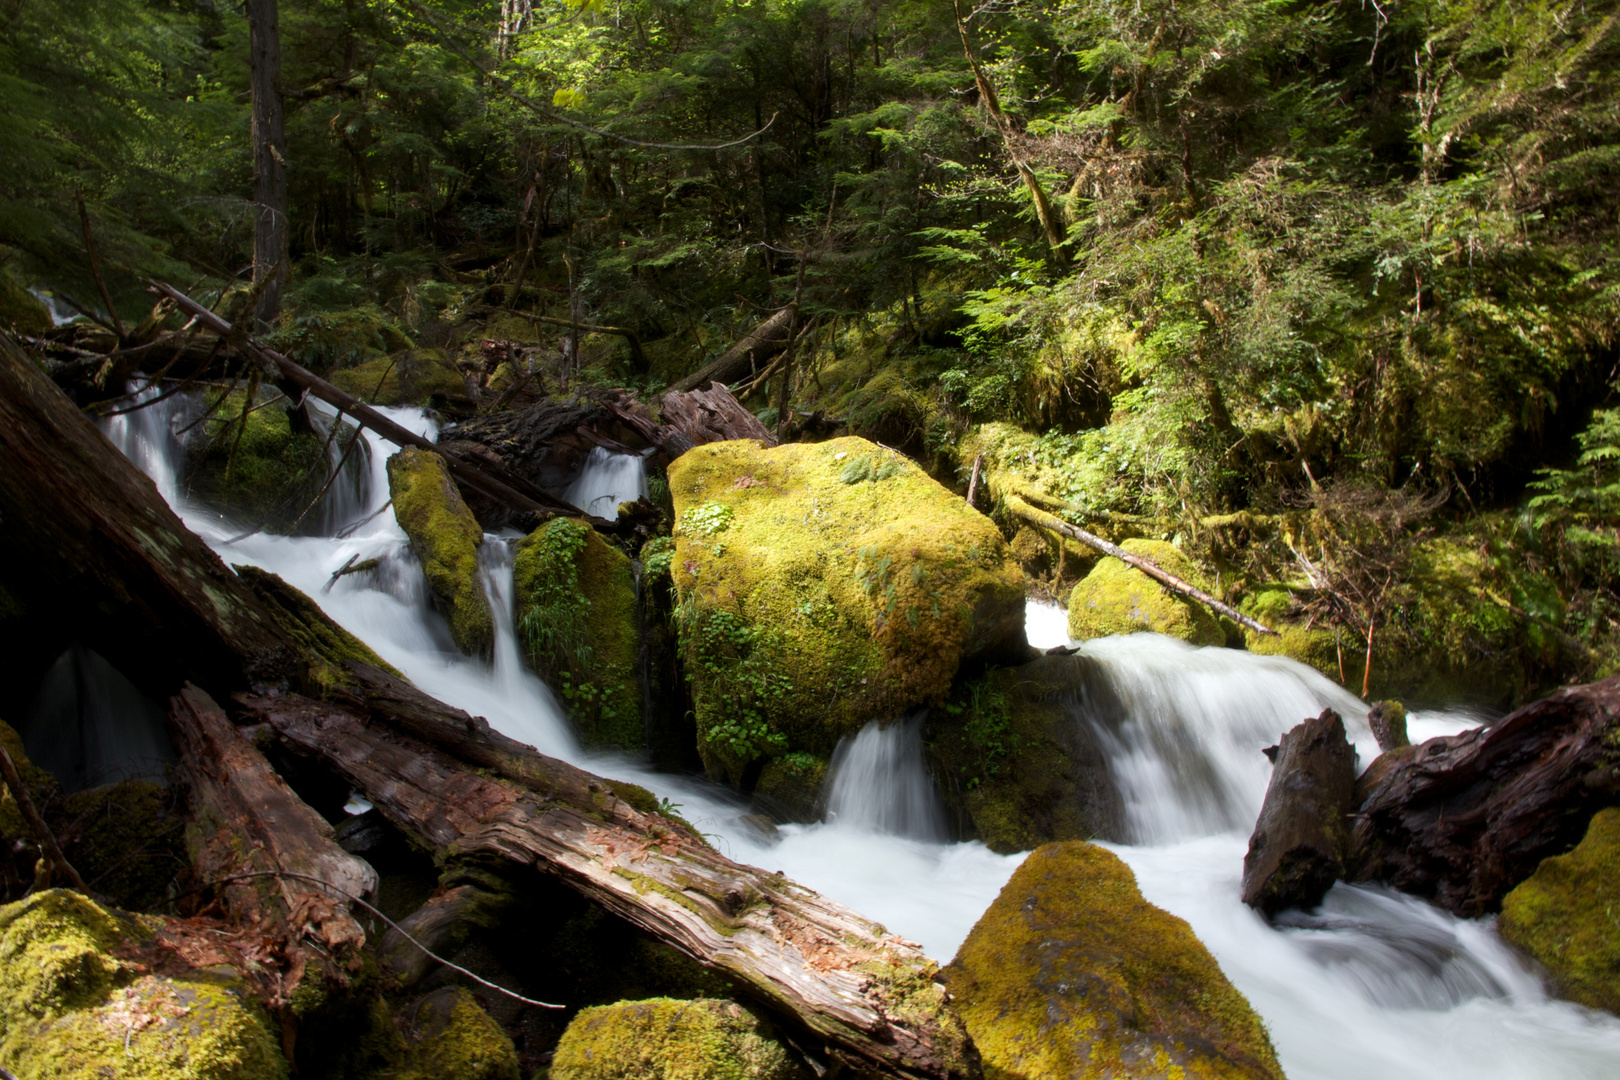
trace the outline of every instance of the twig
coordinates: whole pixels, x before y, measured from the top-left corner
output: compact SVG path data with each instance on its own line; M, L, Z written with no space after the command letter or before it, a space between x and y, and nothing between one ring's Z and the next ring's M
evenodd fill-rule
M348 891L321 878L291 871L259 871L227 876L210 883L210 887L236 881L270 877L296 879L330 889L363 908L385 923L432 960L473 980L491 990L530 1006L551 1009L563 1009L567 1006L548 1003L525 997L483 978L471 971L437 955L374 906Z
M1367 699L1369 694L1370 674L1373 651L1373 642L1375 626L1375 622L1369 620L1367 638L1367 647L1364 671L1364 678L1362 694L1363 701Z
M391 498L383 507L369 515L340 530L334 535L334 539L342 539L346 538L362 526L380 516L390 508L392 504Z
M0 772L16 803L21 814L38 839L48 859L67 877L73 888L81 892L86 890L85 883L75 868L69 863L51 832L38 811L12 757L4 746L0 744Z

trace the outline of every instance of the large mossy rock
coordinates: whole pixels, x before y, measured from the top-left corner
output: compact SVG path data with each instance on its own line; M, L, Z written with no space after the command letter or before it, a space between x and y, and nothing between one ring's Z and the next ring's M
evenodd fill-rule
M401 1016L405 1049L396 1066L379 1070L370 1080L519 1080L521 1073L518 1058L510 1037L480 1006L472 994L462 987L443 987L415 1001Z
M1074 588L1069 599L1069 632L1072 639L1079 640L1140 632L1152 632L1178 638L1196 645L1220 645L1226 642L1226 632L1205 607L1168 591L1160 583L1116 558L1108 557L1101 560ZM1148 559L1178 578L1207 591L1209 586L1195 565L1176 546L1160 541L1133 538L1118 545L1128 553Z
M52 329L53 323L49 309L18 282L4 268L0 268L0 330L13 331L32 336L43 335Z
M442 404L469 397L465 378L454 362L444 350L431 348L413 348L334 372L331 377L332 384L368 403L385 406Z
M421 562L436 606L447 618L455 645L467 655L486 656L492 651L494 635L493 615L479 576L478 550L483 541L482 529L458 491L441 456L431 451L411 447L394 454L386 463L395 516Z
M149 929L76 893L52 889L0 909L0 1060L17 1075L35 1080L102 1080L108 1076L137 1080L273 1080L287 1076L287 1065L267 1020L238 977L216 967L179 976L152 973L116 954L152 934Z
M903 457L862 439L844 438L818 444L791 444L768 450L749 440L712 443L691 449L668 468L677 517L672 574L679 599L677 623L694 698L700 749L712 774L736 780L750 761L795 750L828 755L839 739L875 717L893 717L920 704L943 699L964 659L1025 656L1023 577L997 527Z
M1144 901L1129 868L1113 854L1091 844L1072 842L1039 847L1013 875L944 973L956 1006L984 1060L988 1080L1075 1080L1079 1078L1176 1077L1186 1080L1283 1080L1263 1024L1184 921Z
M800 1080L805 1075L774 1036L768 1023L733 1001L713 999L681 1000L662 998L585 1009L572 1021L557 1047L550 1072L550 1080Z
M630 559L580 520L560 518L544 524L518 544L514 567L516 626L531 664L565 700L588 745L637 748L646 743L637 662L639 642L636 588Z
M277 530L287 530L324 485L329 473L325 436L310 430L295 430L285 403L271 403L266 393L251 404L245 391L231 393L189 440L186 482L188 493L253 525L264 523ZM346 424L338 445L345 448L356 429Z
M1505 939L1523 949L1544 966L1559 994L1582 1004L1620 1014L1620 931L1615 910L1620 909L1620 808L1608 808L1594 815L1583 840L1569 853L1544 859L1534 874L1504 897L1498 928Z
M1108 725L1122 710L1110 707L1105 682L1089 677L1095 662L1076 655L1047 655L1019 667L994 670L957 687L944 707L931 711L924 746L932 772L963 837L979 839L999 853L1023 852L1052 841L1101 839L1123 840L1123 810L1118 790L1109 773L1106 753L1097 741L1097 725Z

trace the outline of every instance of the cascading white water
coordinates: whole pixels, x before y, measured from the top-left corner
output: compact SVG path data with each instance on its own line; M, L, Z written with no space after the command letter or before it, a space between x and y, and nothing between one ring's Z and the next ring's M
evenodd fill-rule
M619 503L648 497L644 458L639 454L614 453L597 446L590 452L580 475L564 493L565 500L588 513L610 519L614 518Z
M1078 705L1074 722L1092 724L1107 735L1134 843L1109 845L1132 866L1147 898L1186 919L1267 1022L1291 1080L1394 1080L1456 1076L1499 1080L1606 1078L1620 1073L1620 1020L1546 998L1539 983L1496 938L1489 921L1460 921L1420 901L1374 888L1337 886L1319 911L1268 924L1237 899L1242 857L1269 775L1261 750L1302 719L1330 705L1342 712L1367 761L1373 751L1362 705L1339 686L1290 661L1139 636L1085 643L1080 660L1093 666L1098 682ZM728 793L693 779L656 774L625 758L582 754L547 687L521 667L511 616L510 558L505 541L489 537L483 560L486 586L496 606L498 645L492 665L458 655L427 599L419 568L391 514L382 514L344 539L256 535L223 550L228 561L253 563L282 574L431 694L489 719L499 730L594 771L635 781L672 800L732 858L782 872L885 923L942 960L950 957L1022 857L996 855L977 843L943 843L892 834L849 809L828 824L783 827L776 843L765 840L741 820L749 810ZM1045 604L1030 613L1031 640L1042 647L1066 641L1059 608ZM149 450L133 435L120 444L150 473L176 461L154 417L158 440ZM371 512L387 499L383 463L393 448L383 443L371 455L365 501ZM1467 717L1417 714L1411 721L1414 739L1457 729ZM211 516L175 503L190 525L219 547L223 539ZM382 560L377 570L324 585L352 555ZM392 418L427 434L433 427L417 410L388 410ZM911 769L910 751L894 754L897 773ZM868 786L889 783L874 770ZM153 412L184 408L164 401Z
M859 733L840 742L830 762L826 820L845 828L928 841L945 841L949 836L945 812L922 755L922 732L927 710L920 710L885 726L875 722L866 724Z

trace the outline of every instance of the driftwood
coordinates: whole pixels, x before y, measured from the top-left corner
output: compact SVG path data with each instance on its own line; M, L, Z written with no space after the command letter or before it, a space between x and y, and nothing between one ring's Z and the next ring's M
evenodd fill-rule
M285 380L329 404L386 439L400 445L418 447L443 456L455 480L515 510L530 512L545 518L560 516L591 517L512 473L495 462L483 458L465 457L451 452L397 424L363 402L249 336L237 337L230 323L168 284L153 282L153 290L172 299L181 310L196 318L200 324L222 337L239 341L243 352L272 365Z
M1503 895L1535 871L1543 857L1561 854L1580 841L1594 812L1620 801L1620 681L1620 677L1560 691L1520 709L1495 724L1381 754L1357 782L1360 804L1351 833L1350 881L1383 881L1401 890L1430 898L1459 915L1472 918L1498 909Z
M608 910L734 979L788 1021L812 1033L831 1055L861 1071L900 1077L977 1077L978 1058L934 977L935 967L914 944L887 934L882 927L780 876L730 862L685 828L656 814L641 813L613 794L611 783L540 754L490 730L483 721L434 701L402 683L356 668L364 687L347 706L288 695L238 696L250 716L269 725L290 749L321 759L359 789L390 822L429 850L491 855L550 872ZM482 776L445 753L494 773Z
M798 308L790 304L775 313L713 361L697 371L670 385L669 392L684 392L694 390L708 382L732 383L756 370L760 361L767 360L787 347L791 340L797 320Z
M277 974L266 996L274 1004L283 1003L310 966L339 982L346 981L342 967L357 967L365 933L348 908L344 894L363 896L375 892L379 879L370 865L337 846L332 827L288 788L259 751L231 723L211 697L188 684L171 702L170 725L186 774L191 817L186 836L194 871L203 884L219 882L234 924L272 933L288 966ZM330 883L338 892L325 890L317 882ZM252 876L273 873L299 876Z
M1317 718L1307 720L1283 735L1276 749L1274 771L1244 862L1242 901L1270 916L1288 907L1315 907L1343 872L1347 840L1346 815L1352 804L1355 782L1355 757L1339 715L1329 708Z
M770 447L778 445L777 437L733 397L725 385L716 382L687 391L666 393L662 400L661 414L666 427L679 433L691 445L735 439L755 439Z
M1150 560L1130 553L1098 536L1035 508L1019 496L1006 495L1003 503L1009 511L1033 524L1076 540L1106 555L1114 557L1154 579L1172 592L1195 601L1257 633L1272 635L1276 632L1192 585L1165 571Z

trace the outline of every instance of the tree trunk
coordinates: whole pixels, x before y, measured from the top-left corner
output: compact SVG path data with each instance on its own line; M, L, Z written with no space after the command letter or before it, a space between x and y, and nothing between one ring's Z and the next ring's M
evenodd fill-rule
M283 293L290 274L289 255L290 232L283 110L281 98L281 51L276 0L246 0L249 29L249 64L252 107L251 132L254 174L253 195L255 214L253 281L258 290L257 320L263 324L273 323L280 313Z
M694 390L710 381L729 384L752 371L762 361L768 360L789 345L795 328L798 311L796 305L790 304L774 314L715 360L698 371L679 380L669 387L669 392L685 392Z
M666 393L662 401L661 415L667 428L677 432L691 445L735 439L756 439L768 447L778 445L778 439L758 419L735 399L723 384L715 383L692 391ZM667 430L659 445L663 445L670 439Z
M1315 908L1343 872L1347 840L1347 814L1352 806L1355 782L1355 753L1347 739L1341 717L1329 708L1316 718L1309 719L1284 734L1276 751L1273 775L1244 862L1242 901L1269 916L1289 907Z
M733 978L792 1024L808 1030L835 1055L859 1071L898 1077L978 1077L978 1056L948 1004L934 964L913 944L886 933L881 926L780 876L730 862L679 823L639 812L613 794L612 784L490 731L486 723L356 664L361 687L347 707L289 695L238 696L247 713L269 725L290 749L321 759L359 789L394 826L431 851L491 855L551 873L613 913Z
M1427 897L1463 917L1475 917L1498 909L1504 894L1535 871L1543 858L1564 853L1580 841L1594 812L1620 801L1620 676L1596 683L1566 689L1523 707L1497 723L1381 754L1358 781L1359 808L1351 834L1350 881L1384 881L1403 891Z

